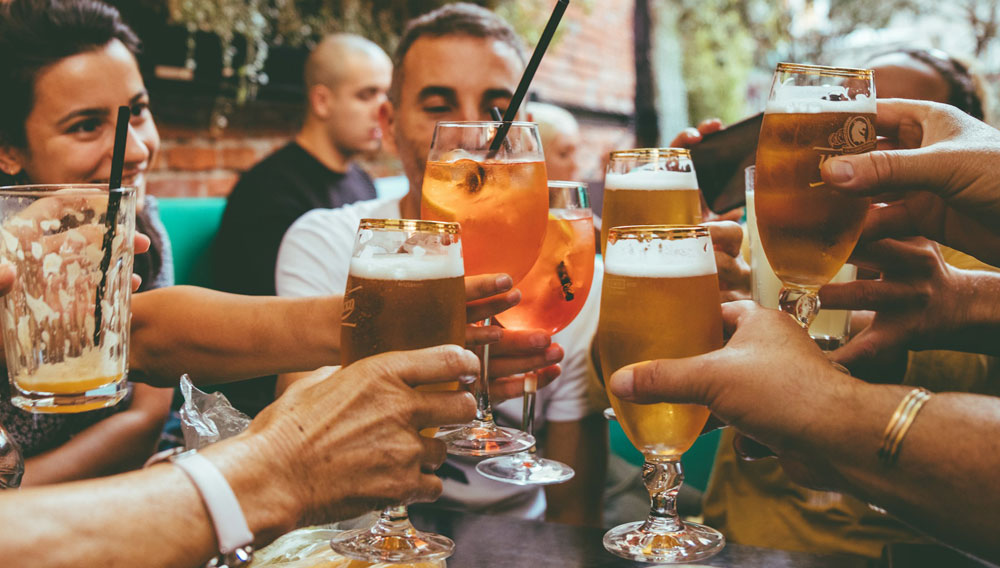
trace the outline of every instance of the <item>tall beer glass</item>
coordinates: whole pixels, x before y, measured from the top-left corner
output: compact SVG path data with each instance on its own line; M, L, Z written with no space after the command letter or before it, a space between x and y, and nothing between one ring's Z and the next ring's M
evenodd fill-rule
M818 289L834 277L847 260L859 238L870 200L851 196L829 189L820 178L820 166L830 157L871 151L876 145L875 123L876 104L872 70L835 68L781 63L776 70L762 124L756 158L756 212L761 243L771 266L783 285L779 301L780 308L795 317L802 327L808 327L819 310Z
M428 157L422 188L421 215L424 219L457 222L462 226L467 274L507 273L517 283L528 273L538 257L546 231L548 201L544 157L536 123L513 122L500 150L494 153L489 149L502 122L442 122L437 124ZM491 456L515 453L526 450L535 443L531 436L513 429L497 427L493 420L488 387L489 346L483 348L481 375L476 387L477 417L473 423L443 430L439 437L447 443L451 454L472 456Z
M690 357L723 347L723 336L718 281L712 242L707 228L695 226L635 226L611 228L607 245L598 338L603 373L606 378L626 365L654 359ZM697 439L709 416L708 408L696 405L663 403L642 405L619 400L609 389L607 393L624 432L645 458L642 476L651 498L651 510L647 520L622 525L607 532L603 540L605 548L616 555L636 561L669 563L694 561L716 554L724 545L724 535L706 526L681 522L676 513L676 497L683 478L680 457Z
M549 181L549 219L542 251L531 270L521 283L522 301L516 306L500 314L498 318L505 327L512 329L542 329L553 334L563 329L573 321L587 300L593 279L595 255L594 230L586 184L575 182ZM477 471L488 478L518 485L544 485L564 482L573 477L575 471L567 465L554 460L537 458L532 447L530 451L488 459L477 464ZM537 381L534 373L527 373L525 379L524 407L522 429L533 435Z
M609 228L630 225L679 224L693 225L702 222L700 190L689 150L681 148L646 148L612 152L606 169L601 241L602 249L607 241Z
M345 366L364 358L389 351L410 350L446 344L464 345L466 312L461 236L458 224L423 221L363 219L357 234L344 297L341 333L342 362ZM385 508L376 524L370 528L346 532L332 539L331 546L337 553L362 561L403 563L424 562L446 558L454 551L454 543L446 537L417 531L409 521L406 505ZM457 390L458 382L421 386L417 390ZM434 428L421 434L433 437Z

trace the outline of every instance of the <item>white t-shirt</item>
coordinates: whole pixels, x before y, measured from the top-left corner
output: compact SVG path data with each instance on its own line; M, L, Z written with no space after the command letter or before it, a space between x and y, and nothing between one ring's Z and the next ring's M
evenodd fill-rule
M279 250L276 268L276 289L279 296L303 297L344 293L356 232L362 218L397 218L401 217L400 198L386 198L353 203L336 209L316 209L300 217L285 233ZM602 409L592 408L588 394L588 365L590 345L597 328L602 273L601 264L595 260L594 282L584 307L572 324L552 337L565 351L561 377L538 392L536 402L536 428L540 430L546 421L570 422L579 420ZM492 481L478 474L474 468L479 459L449 456L447 463L455 469L443 476L444 493L436 504L480 513L503 514L530 519L544 518L545 504L544 492L539 487L524 487ZM494 406L495 420L506 426L521 427L522 399L512 399Z

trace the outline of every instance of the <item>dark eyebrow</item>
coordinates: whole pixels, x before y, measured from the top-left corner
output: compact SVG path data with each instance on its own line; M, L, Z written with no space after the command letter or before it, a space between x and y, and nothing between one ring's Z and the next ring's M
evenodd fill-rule
M455 90L449 87L432 85L424 87L420 90L417 97L418 101L435 96L439 96L443 97L449 101L449 103L455 103L457 100Z
M61 126L69 122L78 118L104 118L110 116L110 110L105 108L86 108L73 111L69 113L60 120L56 125ZM148 95L147 90L142 90L129 99L129 106L136 104L140 100Z
M484 104L499 98L503 98L508 99L512 98L513 94L509 89L503 88L492 88L487 90L483 93L482 100Z

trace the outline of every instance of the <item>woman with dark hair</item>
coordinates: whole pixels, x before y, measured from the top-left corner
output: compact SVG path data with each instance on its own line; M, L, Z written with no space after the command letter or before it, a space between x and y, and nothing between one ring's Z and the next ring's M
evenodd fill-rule
M937 49L910 48L891 51L877 55L865 65L875 71L876 92L880 98L900 98L932 101L952 105L973 117L989 123L989 97L984 80L971 64Z
M0 4L0 145L0 186L15 184L107 183L110 174L116 110L119 105L129 105L131 113L122 184L138 189L136 229L151 238L150 252L135 257L135 272L142 277L141 291L173 284L173 273L169 244L153 198L145 194L145 177L159 146L159 136L149 108L149 99L135 58L140 41L114 8L95 0L14 0ZM138 467L153 451L169 408L172 391L133 383L130 398L111 409L71 415L33 415L11 406L6 379L0 385L0 420L23 449L26 459L25 486L104 475Z

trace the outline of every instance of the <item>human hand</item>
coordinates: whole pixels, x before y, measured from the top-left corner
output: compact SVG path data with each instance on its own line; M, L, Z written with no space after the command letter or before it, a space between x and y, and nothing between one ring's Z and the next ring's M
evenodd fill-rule
M715 260L718 272L720 291L721 302L750 299L750 268L743 259L741 253L741 247L743 236L743 231L739 224L732 221L714 221L703 223L709 230L713 245L715 249Z
M696 357L651 361L628 366L614 373L610 379L612 393L623 399L638 403L668 402L701 404L707 406L721 423L732 426L744 435L773 452L793 481L812 487L835 487L838 481L830 477L830 469L823 466L822 456L815 456L807 436L816 415L838 407L846 392L858 381L836 370L808 335L787 314L762 308L753 301L725 303L722 310L726 333L732 336L724 348Z
M241 437L257 454L266 454L277 485L293 497L301 524L312 524L348 518L389 505L434 500L441 494L442 483L432 472L446 459L444 443L418 435L420 429L470 421L475 416L475 403L471 394L461 391L420 392L411 387L457 380L466 382L478 374L479 361L473 354L452 344L414 351L386 353L365 359L339 370L322 369L290 386L281 397L261 412Z
M670 147L679 148L688 148L700 142L705 135L716 132L723 129L723 124L721 120L716 118L707 119L699 123L697 127L690 127L683 130L677 134L670 144Z
M910 238L901 240L883 239L873 242L861 242L852 254L851 263L882 273L881 279L829 284L820 289L821 304L826 308L875 311L871 323L831 356L834 360L850 368L854 375L871 380L899 382L906 371L907 350L941 349L981 352L984 343L983 312L996 303L999 277L986 273L956 269L945 262L936 243L922 238Z
M826 161L821 168L822 178L829 186L842 192L875 197L888 202L888 206L871 210L867 217L864 237L871 239L890 237L923 236L961 250L992 264L1000 264L1000 182L993 172L1000 163L1000 132L952 107L935 103L897 100L880 100L878 104L876 127L879 135L887 137L878 150L863 154L839 156Z
M491 344L489 372L491 380L491 398L496 401L519 397L523 394L524 372L536 371L539 389L550 383L561 374L558 365L564 354L560 345L551 343L550 335L541 330L509 330L494 324L489 326L468 325L466 340L467 347ZM492 317L516 305L521 300L521 291L512 288L513 284L509 276L499 274L466 277L467 306L467 322L472 323Z

